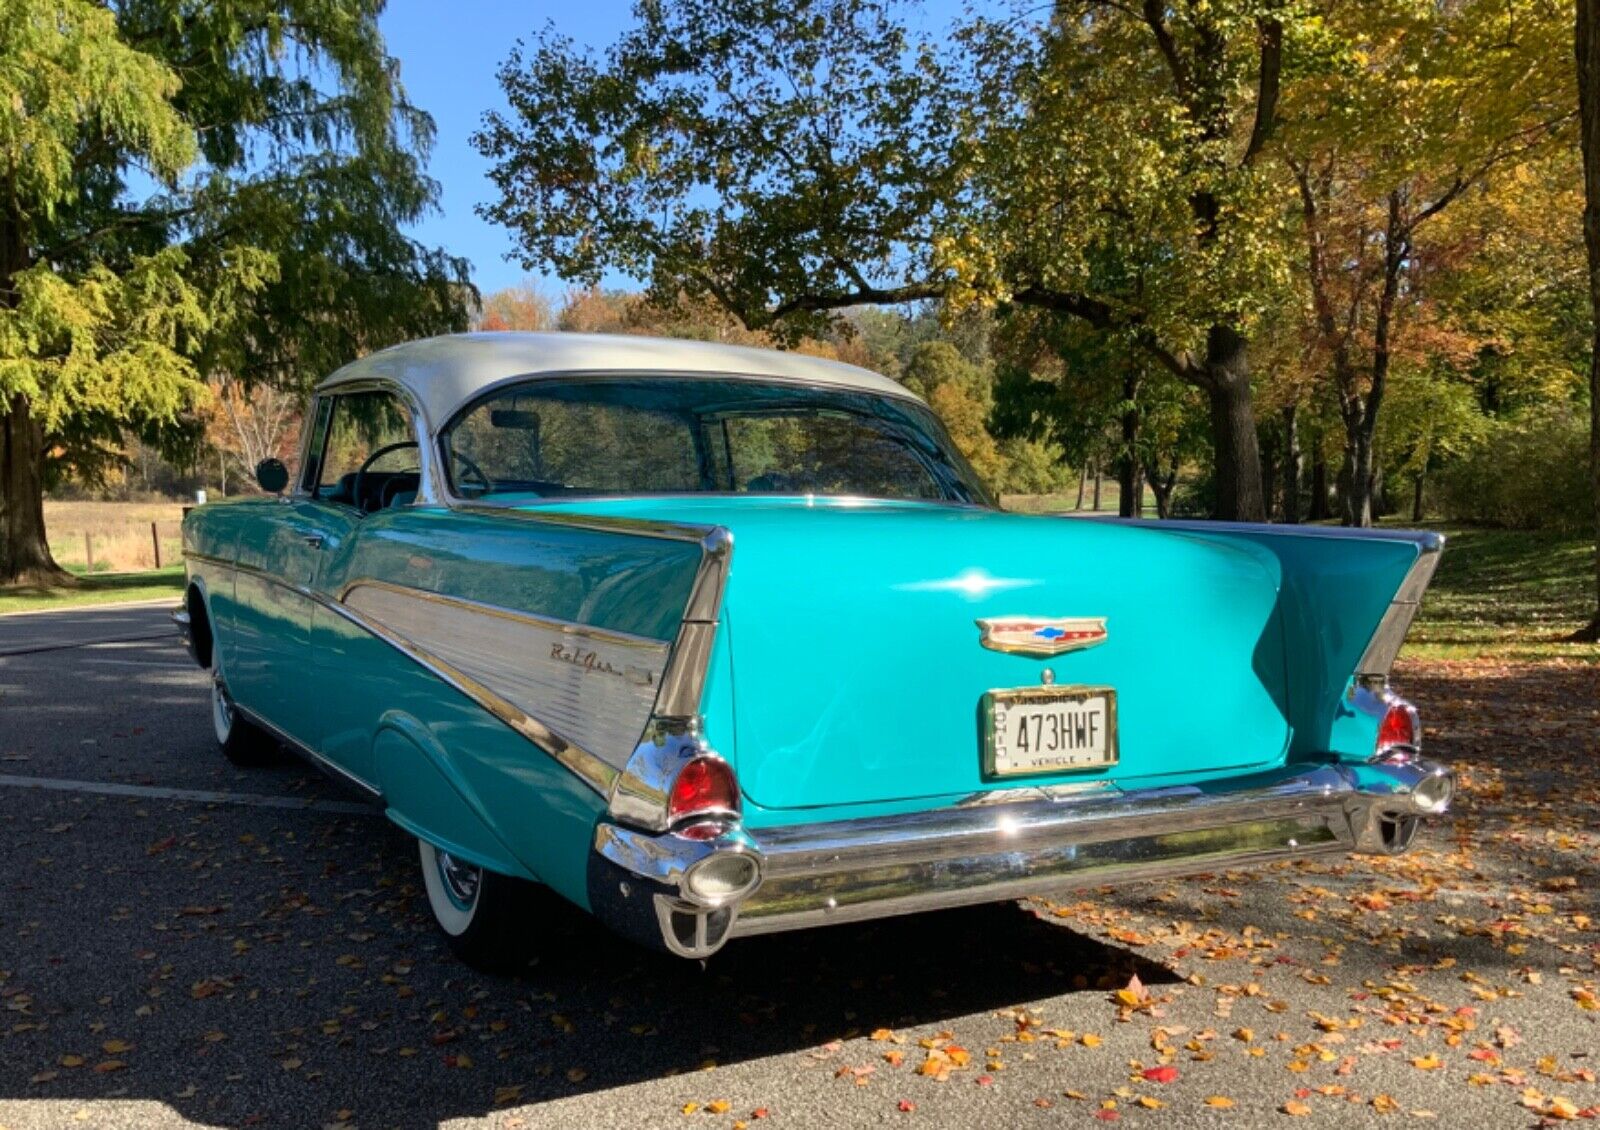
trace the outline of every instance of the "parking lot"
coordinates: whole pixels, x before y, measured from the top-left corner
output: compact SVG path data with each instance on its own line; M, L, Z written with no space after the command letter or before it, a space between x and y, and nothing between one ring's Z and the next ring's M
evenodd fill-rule
M212 747L205 680L179 647L161 607L0 617L0 1125L428 1126L485 1118L503 1126L689 1126L859 1124L1021 1125L1072 1122L1382 1124L1421 1115L1448 1125L1527 1125L1600 1106L1599 913L1600 673L1588 666L1432 664L1401 669L1405 690L1423 706L1432 752L1464 770L1462 814L1408 858L1307 862L1256 875L1231 874L737 942L704 966L638 951L553 901L541 925L540 958L515 980L482 976L455 962L434 931L416 874L414 844L383 818L294 759L251 772L232 769Z

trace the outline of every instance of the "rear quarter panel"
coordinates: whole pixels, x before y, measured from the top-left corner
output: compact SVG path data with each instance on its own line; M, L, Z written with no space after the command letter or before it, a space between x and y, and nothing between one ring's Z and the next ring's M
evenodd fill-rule
M392 819L406 829L502 872L537 878L581 906L587 906L587 869L594 828L606 799L558 761L462 691L383 639L332 612L319 611L313 667L315 680L338 693L327 695L322 744L330 759L365 770L384 796ZM701 554L698 543L586 529L522 518L404 507L367 517L349 538L328 546L321 587L332 600L373 581L666 643L673 639ZM616 768L624 764L639 735L633 732L615 747L590 751ZM510 667L535 665L545 658L531 643L527 654L490 657ZM528 713L549 718L555 703L527 703ZM475 641L462 638L451 645L469 652Z

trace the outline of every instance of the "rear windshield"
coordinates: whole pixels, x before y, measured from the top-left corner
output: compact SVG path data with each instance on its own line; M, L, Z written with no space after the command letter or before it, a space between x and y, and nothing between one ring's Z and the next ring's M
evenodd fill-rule
M445 429L440 442L453 493L466 499L505 494L546 496L684 493L731 493L844 496L974 503L987 502L983 488L931 412L911 400L756 381L707 378L608 378L566 381L535 379L508 385L470 405Z

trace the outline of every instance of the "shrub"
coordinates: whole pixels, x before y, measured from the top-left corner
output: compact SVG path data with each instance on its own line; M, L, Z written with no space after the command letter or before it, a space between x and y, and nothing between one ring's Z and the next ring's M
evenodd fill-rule
M1527 529L1585 530L1593 523L1593 502L1589 492L1587 414L1573 405L1531 413L1492 425L1485 440L1467 454L1447 464L1439 473L1437 498L1447 518L1500 527Z

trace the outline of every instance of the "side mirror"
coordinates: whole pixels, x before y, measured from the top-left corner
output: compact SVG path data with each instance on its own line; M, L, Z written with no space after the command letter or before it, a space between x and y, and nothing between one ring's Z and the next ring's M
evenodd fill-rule
M272 494L280 494L288 484L289 476L287 469L279 459L270 457L259 462L255 469L255 477L262 489Z

